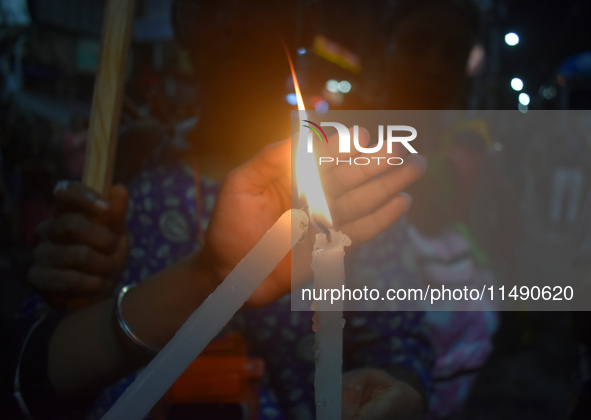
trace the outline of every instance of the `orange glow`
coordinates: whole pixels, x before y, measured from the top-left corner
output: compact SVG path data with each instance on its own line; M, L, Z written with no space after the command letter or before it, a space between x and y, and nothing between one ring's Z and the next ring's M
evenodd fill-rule
M296 177L298 189L300 197L307 202L311 219L314 224L319 221L327 227L332 227L332 221L318 171L315 155L307 152L307 144L308 138L311 134L309 129L300 124L300 130L297 148L296 163ZM304 105L291 57L287 54L288 59L294 83L299 112L299 117L300 121L307 119Z

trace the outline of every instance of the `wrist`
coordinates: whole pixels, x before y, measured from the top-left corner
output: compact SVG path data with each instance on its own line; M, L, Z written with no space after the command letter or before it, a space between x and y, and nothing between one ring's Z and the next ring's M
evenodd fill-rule
M225 277L212 258L200 251L190 256L181 263L186 271L187 275L183 276L187 281L179 279L181 284L177 284L178 290L185 290L179 293L179 298L185 313L184 319L189 317L203 302L222 282Z
M159 348L154 347L143 341L141 337L134 333L127 323L123 315L122 305L124 296L126 295L127 291L134 287L133 285L127 285L122 287L115 300L115 318L119 331L123 333L130 343L134 344L138 349L143 351L147 355L154 356L159 352Z
M162 348L189 317L215 289L216 280L209 267L201 264L197 254L193 254L139 284L128 291L122 303L121 314L130 330L151 347Z
M201 280L202 285L202 289L209 288L209 292L207 295L211 294L224 280L228 273L224 266L207 246L204 246L198 253L191 257L191 262L192 268Z

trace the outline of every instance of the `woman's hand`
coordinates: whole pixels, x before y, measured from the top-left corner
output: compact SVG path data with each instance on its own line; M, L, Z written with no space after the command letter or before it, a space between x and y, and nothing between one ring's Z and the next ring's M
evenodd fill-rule
M346 372L343 377L343 393L342 397L343 405L342 416L343 420L414 420L422 418L424 404L422 396L413 388L406 383L398 380L389 374L379 369L360 369Z
M63 181L56 187L54 198L54 215L38 227L40 241L34 252L34 262L28 274L28 282L54 306L62 308L76 298L97 299L107 296L116 284L125 267L128 251L128 242L125 227L125 216L128 198L127 189L119 185L111 189L108 203L93 191L79 183Z
M216 283L220 283L291 204L291 142L287 140L267 147L253 159L231 173L223 183L207 233L204 248L199 257L201 265L210 267ZM367 242L390 226L409 209L411 198L401 192L425 172L425 160L419 155L406 156L405 162L402 166L381 165L355 166L344 165L321 168L321 178L336 228L347 234L355 245ZM293 262L298 261L292 275L290 254L285 258L249 299L250 305L261 306L272 302L290 291L292 284L299 285L311 278L310 263L315 230L310 227L307 240L292 250ZM329 147L321 152L336 156L338 141L334 138L328 141ZM361 145L369 144L369 133L361 128L359 135ZM394 150L394 156L405 156L405 147ZM386 149L377 155L386 156ZM339 155L340 159L350 157ZM356 151L349 156L355 157Z

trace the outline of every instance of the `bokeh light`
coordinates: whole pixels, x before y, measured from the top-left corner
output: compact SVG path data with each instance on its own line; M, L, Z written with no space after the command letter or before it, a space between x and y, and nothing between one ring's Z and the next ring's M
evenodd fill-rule
M523 105L528 106L530 102L530 96L526 93L521 93L519 96L519 103Z
M505 42L510 46L514 46L518 44L519 42L519 37L516 33L510 32L512 33L507 33L505 36Z
M519 78L513 78L511 81L511 86L513 90L517 91L521 91L523 88L523 81Z

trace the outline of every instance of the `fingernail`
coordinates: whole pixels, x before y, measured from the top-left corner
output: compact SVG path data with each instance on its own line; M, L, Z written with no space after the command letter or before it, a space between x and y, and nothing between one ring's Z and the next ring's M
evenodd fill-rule
M60 181L55 185L53 193L54 193L54 195L58 193L59 191L67 189L69 181L65 180L61 180L63 181Z
M399 196L406 197L410 204L411 202L412 204L413 198L410 194L409 194L406 192L401 192L400 191Z
M87 200L92 202L95 206L102 210L107 210L109 207L108 203L103 200L95 193L91 191L85 191L84 193Z
M97 199L94 201L94 205L98 207L103 210L107 210L109 207L108 203L107 203L101 199Z

